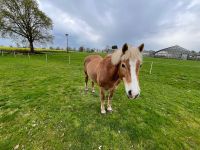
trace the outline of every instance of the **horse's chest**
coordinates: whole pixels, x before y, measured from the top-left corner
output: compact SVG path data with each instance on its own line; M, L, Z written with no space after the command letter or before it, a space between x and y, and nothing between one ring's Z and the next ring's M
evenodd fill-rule
M114 87L116 82L117 82L119 78L118 73L118 67L113 65L111 62L110 58L108 59L106 59L100 63L97 74L97 82L99 85L100 86L106 89L110 89Z
M114 87L116 82L118 81L118 80L117 76L115 76L107 74L99 74L98 77L98 81L97 81L99 85L100 86L105 88L106 89L110 89Z

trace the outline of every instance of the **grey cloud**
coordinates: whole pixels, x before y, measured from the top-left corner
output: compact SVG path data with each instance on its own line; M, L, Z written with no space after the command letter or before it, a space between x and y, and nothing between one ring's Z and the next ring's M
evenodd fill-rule
M175 44L178 44L187 48L192 49L199 50L200 45L197 39L200 38L200 20L198 19L200 16L200 4L199 0L178 0L174 1L170 0L129 0L124 1L122 0L69 0L39 0L39 3L42 10L53 19L54 25L54 30L53 32L55 37L54 46L66 47L65 32L70 34L69 40L71 47L78 47L82 45L89 47L103 48L107 45L111 45L116 44L120 46L125 42L138 45L144 41L146 49L155 49L155 50Z
M176 20L177 14L183 14L188 11L197 15L199 14L199 5L197 4L188 9L192 2L188 0L182 1L178 0L177 2L166 0L156 0L152 1L146 0L137 1L129 0L125 1L119 0L97 1L91 0L85 0L65 1L59 0L50 2L46 0L46 3L52 3L52 5L58 8L73 18L77 18L86 22L95 32L97 34L101 36L101 38L98 43L95 43L87 41L87 37L82 37L81 35L75 34L74 38L77 38L77 41L84 41L79 39L85 39L85 42L89 46L95 46L102 47L106 45L110 45L115 44L121 45L125 42L127 42L135 44L139 44L139 42L147 42L147 47L154 49L166 46L171 43L164 45L159 44L161 42L155 43L160 38L155 36L164 36L165 32L170 31L172 32L178 28L188 28L183 26L178 26ZM151 37L156 41L149 40ZM197 22L197 26L200 24Z
M105 44L119 43L121 44L126 41L129 42L140 39L148 34L150 34L157 31L157 25L160 20L166 14L169 9L174 6L174 2L166 0L146 1L145 0L139 1L113 1L95 1L91 0L79 1L64 2L60 0L58 1L52 1L53 5L61 9L65 12L73 17L77 17L82 20L86 21L89 25L101 35L103 40L101 44L107 45ZM110 18L106 18L106 14L110 14ZM166 6L162 8L163 4Z

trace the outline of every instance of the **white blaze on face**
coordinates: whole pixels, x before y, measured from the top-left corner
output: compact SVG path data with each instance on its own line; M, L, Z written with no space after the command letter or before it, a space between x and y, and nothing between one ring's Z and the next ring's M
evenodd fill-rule
M129 83L127 83L124 78L125 88L127 95L129 95L129 92L130 90L133 98L137 95L140 94L140 89L138 80L136 72L136 61L130 60L129 61L130 66L131 82Z

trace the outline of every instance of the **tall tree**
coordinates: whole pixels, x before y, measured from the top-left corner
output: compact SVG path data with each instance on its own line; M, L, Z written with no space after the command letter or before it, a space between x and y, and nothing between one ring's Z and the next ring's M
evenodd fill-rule
M38 3L34 0L0 0L0 34L3 38L8 37L14 39L20 39L20 41L25 42L29 42L30 48L30 50L33 54L34 50L34 43L42 43L51 42L53 38L53 37L50 32L53 28L52 21L48 16L38 8Z

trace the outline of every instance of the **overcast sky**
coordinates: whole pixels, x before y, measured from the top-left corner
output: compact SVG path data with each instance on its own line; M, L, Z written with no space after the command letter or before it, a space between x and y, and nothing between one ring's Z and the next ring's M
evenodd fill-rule
M120 48L123 43L127 42L136 46L142 43L145 43L145 49L151 50L149 49L157 50L174 45L179 45L187 49L199 51L200 49L200 0L38 0L40 8L52 19L54 24L53 35L55 36L54 43L54 47L58 46L62 47L66 47L66 39L64 35L65 33L69 33L69 47L79 47L81 46L93 48L104 48L108 45L112 45L117 44ZM0 40L0 44L10 44L9 41Z

